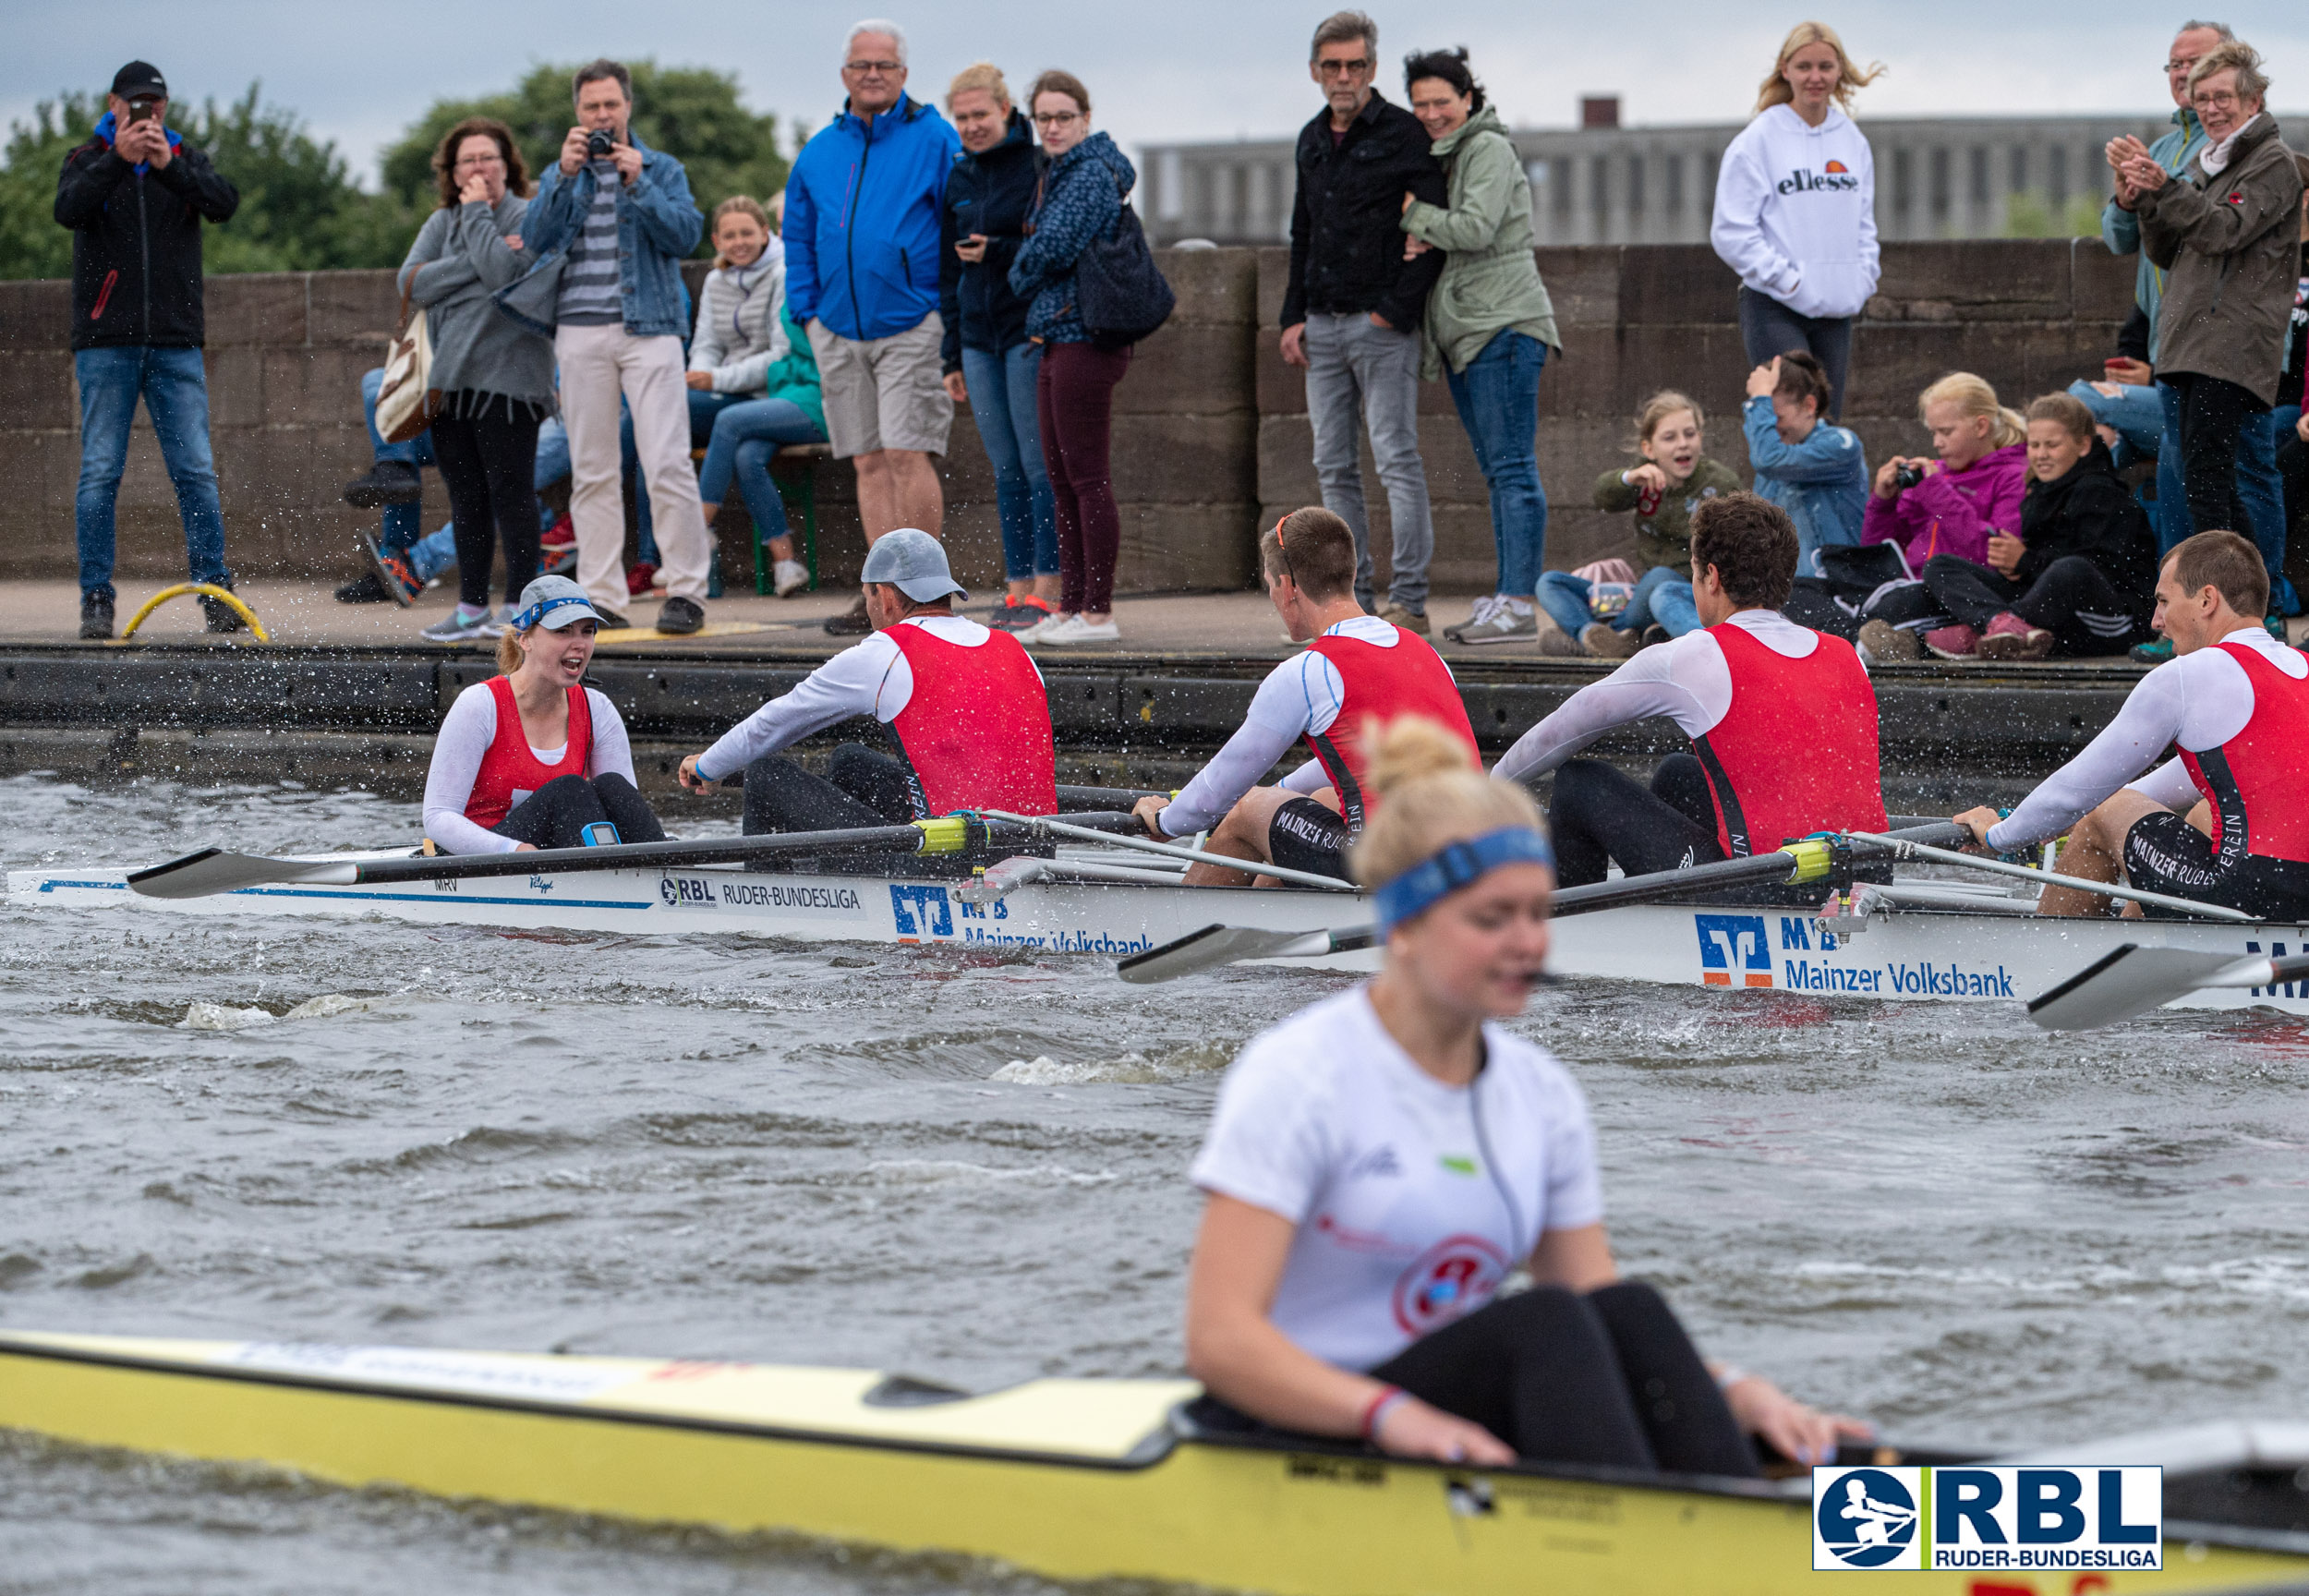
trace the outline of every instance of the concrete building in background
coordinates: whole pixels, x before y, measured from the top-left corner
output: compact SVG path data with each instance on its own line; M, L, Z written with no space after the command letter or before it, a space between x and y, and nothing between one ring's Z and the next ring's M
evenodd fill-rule
M2083 208L2097 211L2110 190L2104 145L2122 132L2150 140L2168 129L2163 115L1910 117L1867 115L1857 118L1875 152L1879 235L1888 242L2097 232ZM1539 245L1705 243L1721 152L1746 123L1623 127L1615 97L1585 100L1578 128L1522 129L1512 134L1533 188L1533 224ZM1142 162L1142 215L1154 240L1167 244L1192 237L1243 246L1287 241L1292 197L1292 141L1280 139L1148 145Z

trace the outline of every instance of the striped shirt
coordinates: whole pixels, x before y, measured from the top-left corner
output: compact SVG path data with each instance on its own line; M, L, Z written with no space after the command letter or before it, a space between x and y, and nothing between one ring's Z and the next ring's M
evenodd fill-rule
M623 321L616 202L621 183L615 165L607 160L592 163L596 182L594 195L579 234L572 245L560 282L556 319L562 325L606 325Z

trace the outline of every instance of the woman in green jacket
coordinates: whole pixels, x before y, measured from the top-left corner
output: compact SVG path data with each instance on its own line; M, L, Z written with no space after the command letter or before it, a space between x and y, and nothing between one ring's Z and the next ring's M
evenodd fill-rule
M1534 597L1543 560L1547 506L1536 458L1537 386L1544 361L1560 347L1550 300L1534 261L1529 181L1501 119L1472 76L1464 49L1414 54L1405 65L1410 108L1433 139L1432 153L1447 168L1447 207L1405 199L1406 258L1432 248L1446 251L1446 262L1425 311L1423 377L1445 376L1489 489L1499 569L1494 595L1478 600L1470 622L1445 631L1446 638L1463 644L1530 643L1540 635Z

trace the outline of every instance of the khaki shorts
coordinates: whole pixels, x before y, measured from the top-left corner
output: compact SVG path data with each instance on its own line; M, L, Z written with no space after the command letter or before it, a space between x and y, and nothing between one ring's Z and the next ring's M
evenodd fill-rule
M913 329L880 339L855 341L838 336L815 318L806 328L819 372L823 404L833 453L841 459L889 448L943 455L948 452L954 404L943 385L941 350L944 330L941 317L934 311Z

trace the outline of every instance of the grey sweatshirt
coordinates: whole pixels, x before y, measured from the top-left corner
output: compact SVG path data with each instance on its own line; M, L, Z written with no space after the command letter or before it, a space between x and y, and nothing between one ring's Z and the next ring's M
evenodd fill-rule
M554 397L552 342L517 325L499 310L490 296L520 277L535 261L528 253L509 244L507 235L516 235L529 201L508 193L493 209L478 201L437 210L426 220L400 271L398 284L426 308L434 359L429 385L446 393L465 389L550 404Z

